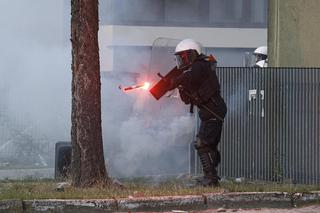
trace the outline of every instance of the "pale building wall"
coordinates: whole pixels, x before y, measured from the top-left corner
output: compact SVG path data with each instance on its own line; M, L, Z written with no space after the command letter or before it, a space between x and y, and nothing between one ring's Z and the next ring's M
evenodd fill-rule
M319 40L320 36L320 0L269 0L268 50L269 54L269 66L290 67L320 67L320 44Z

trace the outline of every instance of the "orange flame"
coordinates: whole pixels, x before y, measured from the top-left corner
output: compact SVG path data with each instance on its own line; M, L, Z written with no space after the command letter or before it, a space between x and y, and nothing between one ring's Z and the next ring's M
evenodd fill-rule
M144 90L148 90L150 86L150 83L149 82L145 82L143 86L141 88Z

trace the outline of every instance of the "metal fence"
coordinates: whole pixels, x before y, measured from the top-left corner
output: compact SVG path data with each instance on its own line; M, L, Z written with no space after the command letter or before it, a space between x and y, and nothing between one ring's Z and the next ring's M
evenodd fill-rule
M7 104L11 94L6 90L0 88L0 164L0 170L4 169L21 168L34 168L52 166L54 145L53 141L41 132L39 126L31 122L37 120L31 118L24 112L22 107L20 111L10 111ZM19 102L15 105L19 106ZM0 179L4 177L0 175Z
M240 68L218 68L217 73L220 79L222 94L228 106L228 112L225 122L220 147L222 155L222 160L218 171L222 177L241 177L258 180L282 181L296 183L320 184L320 86L320 68L250 68L242 67Z
M242 68L218 68L217 73L220 80L222 94L228 106L228 111L224 125L223 133L220 148L222 155L222 160L218 173L223 177L242 177L250 179L293 182L297 183L320 184L320 79L320 69L312 68ZM6 107L0 107L0 136L1 140L0 151L0 157L17 156L26 163L41 163L41 157L37 154L36 159L29 159L28 156L35 156L30 153L40 153L43 158L49 156L53 149L51 146L41 147L34 143L35 150L30 150L30 140L41 143L39 133L29 127L17 126L18 121L14 122L5 120ZM200 171L200 167L190 166L190 170L196 173ZM197 165L199 165L193 151L191 157ZM13 146L21 147L20 152L16 152L17 148ZM37 135L29 140L28 135ZM195 150L191 146L189 150ZM20 157L24 154L26 158Z

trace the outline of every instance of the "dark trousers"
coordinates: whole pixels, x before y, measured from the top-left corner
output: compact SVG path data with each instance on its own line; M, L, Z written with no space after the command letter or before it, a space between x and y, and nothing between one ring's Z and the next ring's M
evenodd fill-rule
M203 146L207 147L215 153L216 153L214 159L212 159L213 161L214 167L218 166L221 160L220 152L218 151L217 147L220 141L221 137L222 128L223 122L217 119L209 119L211 120L201 121L200 128L198 133L198 137L200 140Z

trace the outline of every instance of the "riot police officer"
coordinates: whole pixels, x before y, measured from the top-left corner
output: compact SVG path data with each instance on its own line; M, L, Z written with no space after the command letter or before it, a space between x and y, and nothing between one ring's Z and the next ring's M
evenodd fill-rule
M199 110L199 115L201 122L200 127L195 144L195 148L199 156L203 169L204 176L200 181L201 185L206 186L218 185L220 179L217 173L217 166L219 165L221 158L220 153L217 147L220 141L223 121L227 111L226 105L220 94L220 85L215 70L217 62L213 56L207 56L201 53L201 47L199 43L191 39L184 39L176 46L175 55L178 69L183 69L184 71L178 78L174 79L172 84L179 89L180 97L185 104L193 104L197 106Z
M253 54L255 57L255 63L254 67L259 67L261 68L268 67L268 61L267 46L261 46L257 48L256 48L253 53Z

